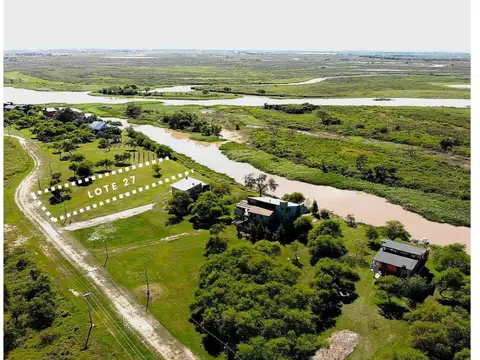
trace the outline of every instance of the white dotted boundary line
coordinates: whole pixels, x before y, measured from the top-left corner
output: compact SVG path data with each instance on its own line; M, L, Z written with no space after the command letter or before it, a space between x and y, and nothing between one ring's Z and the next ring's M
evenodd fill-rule
M138 168L143 168L144 164L140 162L140 164L133 165L129 167L122 168L114 170L101 174L95 175L81 179L56 186L49 187L43 190L39 190L35 193L39 195L48 193L57 189L59 190L63 188L67 188L71 186L75 186L84 183L88 183L89 181L93 181L97 178L100 179L104 177L112 176L126 172L132 171ZM154 164L158 162L160 163L164 161L169 160L168 156L164 158L154 159L150 161L145 161L145 166L149 166Z
M194 169L183 173L179 173L176 175L172 175L169 179L168 177L163 180L159 180L147 185L143 186L113 197L109 199L103 200L97 203L94 203L83 208L78 209L60 216L59 219L62 220L68 219L79 214L95 209L111 202L114 202L149 190L156 187L158 185L166 184L177 179L180 179L190 174L194 174ZM57 218L52 217L51 220L54 222L58 222ZM37 199L36 195L32 191L32 198ZM41 201L37 201L37 204L41 205ZM51 214L48 211L47 215ZM44 210L45 206L41 208Z
M52 222L56 222L59 220L55 217L50 215L52 214L51 213L43 203L39 200L36 199L38 199L35 193L33 192L32 191L31 195L34 200L38 200L35 203L45 214Z

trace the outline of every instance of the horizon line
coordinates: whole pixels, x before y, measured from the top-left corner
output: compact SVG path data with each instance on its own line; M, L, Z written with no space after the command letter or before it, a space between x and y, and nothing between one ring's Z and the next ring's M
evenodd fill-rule
M447 50L382 50L360 49L321 50L310 50L288 49L256 49L240 48L236 49L220 48L207 48L203 49L199 48L118 48L98 47L86 48L28 48L4 49L4 51L16 52L25 51L39 52L42 51L66 51L64 50L73 51L97 50L120 51L220 51L243 52L253 51L260 52L278 52L317 53L343 53L347 52L392 53L440 53L463 54L471 55L471 51Z

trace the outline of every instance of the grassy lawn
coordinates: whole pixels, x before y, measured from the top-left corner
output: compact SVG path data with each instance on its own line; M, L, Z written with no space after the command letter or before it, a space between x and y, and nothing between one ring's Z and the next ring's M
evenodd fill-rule
M24 249L27 261L49 276L57 296L58 315L52 326L40 331L30 330L25 341L7 355L7 359L42 359L58 357L65 359L123 359L138 358L153 359L157 358L139 340L136 336L128 330L116 316L105 297L100 293L55 250L23 215L14 203L14 193L16 188L33 167L33 161L21 147L17 140L4 137L4 229L5 251ZM90 338L88 351L82 351L88 330L88 312L87 303L80 294L92 292L92 308L95 327ZM4 280L8 286L24 286L26 279L21 272L10 272L5 274ZM54 340L51 344L44 344L41 339L46 335L53 336Z
M208 231L204 230L194 230L191 224L186 220L179 224L172 226L165 226L167 214L158 208L153 211L147 212L131 218L117 221L110 224L89 229L85 229L74 232L74 236L92 251L99 264L103 264L105 259L102 241L106 238L111 248L108 262L106 268L119 283L127 289L137 300L141 305L146 303L145 271L148 271L153 299L150 306L149 311L177 338L199 356L203 359L214 359L205 350L202 343L200 334L196 332L194 325L188 321L190 316L189 305L193 298L198 282L200 267L205 263L204 248L209 236ZM184 233L188 234L172 241L158 241L166 237Z

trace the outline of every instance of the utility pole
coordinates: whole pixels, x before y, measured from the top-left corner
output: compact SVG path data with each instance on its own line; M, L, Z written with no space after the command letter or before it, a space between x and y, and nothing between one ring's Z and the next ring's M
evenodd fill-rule
M228 360L229 356L228 355L228 348L226 344L224 345L225 359L226 360Z
M146 293L147 297L146 310L148 313L148 309L150 297L150 293L149 282L147 269L146 271L145 269L146 283L147 288Z
M65 219L64 223L64 225L67 220L67 216L66 215L67 213L65 204L63 202L64 214Z
M107 239L105 239L105 248L106 258L103 266L105 269L109 256L107 244Z
M51 177L52 173L51 162L49 162L50 175Z
M40 181L39 177L37 177L39 190L42 190Z
M83 295L86 300L88 305L89 314L90 326L86 340L84 348L84 350L87 350L88 348L88 343L91 333L92 330L94 326L92 319L91 310L91 306L89 300L90 295L91 297L91 293L87 293Z

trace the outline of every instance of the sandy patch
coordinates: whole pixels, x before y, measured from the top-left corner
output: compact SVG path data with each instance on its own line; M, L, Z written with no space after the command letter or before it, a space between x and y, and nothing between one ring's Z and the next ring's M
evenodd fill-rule
M6 223L4 225L4 234L9 233L16 230L16 226L10 225Z
M312 359L313 360L341 360L345 359L348 355L352 353L355 348L358 344L360 339L360 335L356 333L349 330L335 331L328 340L329 344L328 348L323 348L318 350Z
M77 297L80 296L80 293L73 289L69 289L69 290L73 295Z
M27 242L30 238L31 237L22 236L18 236L11 244L11 246L15 247L19 247L27 243Z
M154 301L159 300L163 295L163 291L159 285L154 284L150 284L150 303ZM141 298L143 297L146 302L147 286L143 285L138 287L134 291L137 296Z

